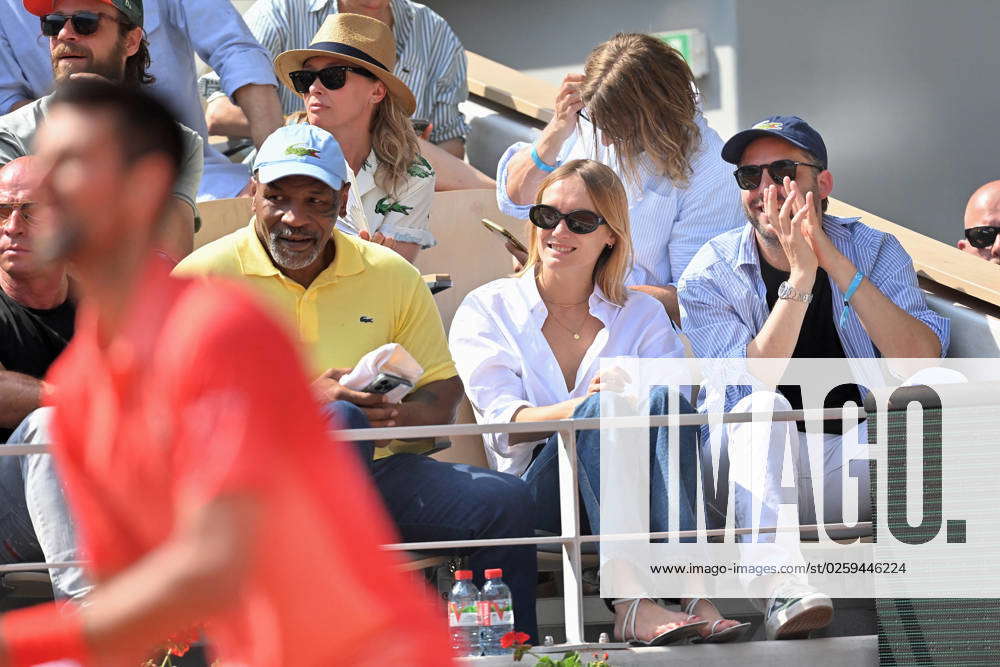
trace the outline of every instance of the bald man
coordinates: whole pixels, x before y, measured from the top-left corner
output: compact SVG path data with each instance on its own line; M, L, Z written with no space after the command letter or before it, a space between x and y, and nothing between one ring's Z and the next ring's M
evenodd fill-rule
M968 201L964 218L965 238L958 241L957 247L965 252L978 256L1000 266L1000 204L1000 179L986 184L975 191Z
M35 203L35 191L41 177L38 159L30 155L13 160L0 169L0 444L47 444L51 408L40 408L42 378L74 333L75 306L64 262L47 262L34 251L39 233L51 220L51 212ZM0 564L27 562L75 560L76 551L72 525L50 455L38 454L26 456L0 456ZM79 597L89 590L79 567L50 571L54 590L58 597Z

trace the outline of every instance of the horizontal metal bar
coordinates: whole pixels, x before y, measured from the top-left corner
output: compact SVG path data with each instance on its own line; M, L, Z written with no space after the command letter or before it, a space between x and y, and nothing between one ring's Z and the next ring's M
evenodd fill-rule
M636 540L695 537L701 536L706 537L725 536L726 528L702 531L692 530L626 534L584 535L575 537L553 536L537 536L531 537L399 543L383 545L383 549L395 551L412 551L437 550L499 546L507 546L599 542L603 540L626 541ZM860 522L854 525L840 524L825 524L799 525L761 528L758 532L762 534L777 532L789 532L797 530L816 531L822 526L827 530L871 530L872 522ZM41 562L0 565L0 572L32 571L86 566L86 561L67 561L65 562ZM732 531L736 535L748 534L752 532L752 528L739 528Z
M708 423L710 418L718 416L723 424L754 422L754 412L731 413L702 413L671 415L584 418L530 422L482 424L459 424L342 430L337 433L342 440L379 440L491 434L496 433L547 433L570 429L577 431L617 428L640 428L666 426L676 422L679 426L700 426ZM827 408L783 411L776 411L768 415L770 421L796 421L806 419L843 419L842 408ZM867 416L863 408L858 408L859 419Z
M86 561L65 561L63 562L45 562L23 563L0 565L0 573L27 571L34 571L50 569L60 569L72 567L82 567L88 564Z
M708 423L710 416L720 416L722 424L754 422L754 413L749 412L733 413L697 413L691 414L568 419L531 422L480 424L453 424L340 430L336 433L339 439L349 441L372 440L412 439L440 436L459 436L498 433L511 433L554 432L562 430L592 430L616 428L639 428L667 426L675 422L680 426L699 426ZM776 411L769 417L770 421L796 421L806 419L841 419L843 415L841 408L827 408L783 411ZM0 447L0 455L21 455L47 452L47 445L8 444ZM859 419L864 418L866 414L863 408L858 408Z
M728 529L720 528L700 531L695 530L665 531L650 533L613 534L570 536L540 536L532 537L399 543L383 545L384 549L396 551L416 551L454 549L494 546L511 546L533 544L560 544L576 542L584 543L606 541L638 541L654 539L679 539L691 537L724 537ZM780 526L776 527L763 527L758 529L758 534L783 533L797 531L818 531L821 526L827 531L845 530L872 531L872 522L859 522L858 524L850 525L841 523ZM754 528L732 528L732 534L737 535L753 534Z
M33 454L41 454L48 453L48 445L44 444L8 444L6 445L0 445L0 456L17 456Z

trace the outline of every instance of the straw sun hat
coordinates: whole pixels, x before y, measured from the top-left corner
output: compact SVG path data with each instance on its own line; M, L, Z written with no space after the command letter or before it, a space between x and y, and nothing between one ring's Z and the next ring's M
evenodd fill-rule
M375 19L357 14L337 13L327 17L308 48L286 51L278 55L274 61L276 72L284 84L294 90L289 73L303 68L306 60L319 56L333 56L367 69L383 82L408 116L414 112L416 105L415 97L406 84L392 73L396 62L395 41L391 30L387 25Z

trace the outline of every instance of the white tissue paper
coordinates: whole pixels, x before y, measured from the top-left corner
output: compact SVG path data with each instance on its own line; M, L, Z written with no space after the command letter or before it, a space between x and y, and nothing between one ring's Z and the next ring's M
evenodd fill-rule
M389 343L379 347L363 356L350 372L340 379L340 384L350 389L361 391L366 387L382 372L405 378L414 386L423 374L423 369L412 356L398 343ZM407 393L412 390L412 386L401 385L386 393L388 401L392 403L399 403Z

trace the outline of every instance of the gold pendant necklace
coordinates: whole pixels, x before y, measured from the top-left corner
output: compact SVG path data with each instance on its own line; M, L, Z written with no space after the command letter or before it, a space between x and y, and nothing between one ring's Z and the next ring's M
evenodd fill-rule
M556 323L571 334L574 340L580 340L582 328L589 316L589 311L585 313L583 318L577 326L573 328L566 326L558 317L557 318L551 310L549 314Z

